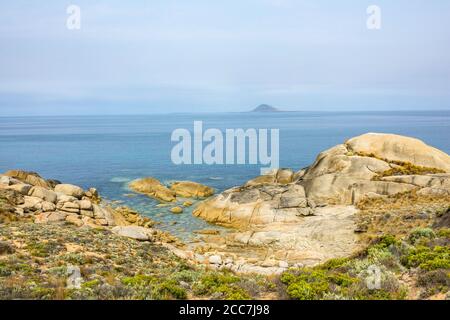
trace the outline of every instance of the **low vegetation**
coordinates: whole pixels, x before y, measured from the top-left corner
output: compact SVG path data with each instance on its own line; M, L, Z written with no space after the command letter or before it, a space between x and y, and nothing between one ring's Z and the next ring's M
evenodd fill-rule
M229 271L208 270L203 267L189 265L157 244L137 241L117 236L106 230L85 229L63 224L53 224L41 225L28 222L15 222L0 225L0 299L212 299L260 299L268 295L278 297L277 292L281 290L274 285L266 282L266 278L251 276L237 276ZM71 289L67 286L68 270L72 266L78 267L81 274L81 287Z
M303 300L316 299L404 299L444 298L448 296L450 285L450 244L449 229L441 229L436 233L430 229L416 229L409 236L402 239L397 239L393 236L387 235L379 238L358 255L348 259L335 259L313 268L292 269L282 275L281 280L287 287L287 292L291 298Z
M114 235L110 231L76 227L68 224L37 224L27 221L12 221L0 223L0 299L269 299L281 299L285 298L305 300L315 299L449 299L450 273L450 203L444 199L422 199L411 193L381 199L374 199L358 204L361 210L360 220L367 222L367 229L361 237L368 243L367 248L353 257L330 260L320 266L291 269L279 276L238 275L226 270L215 270L188 264L157 244L132 240ZM69 270L75 266L80 272L80 285L74 288L68 287Z
M393 167L381 173L380 173L373 178L373 180L379 180L384 177L392 176L407 175L417 175L432 174L445 173L445 171L437 168L426 167L422 166L418 166L406 161L391 160L380 157L372 153L356 152L351 151L346 155L350 156L371 157L388 163Z

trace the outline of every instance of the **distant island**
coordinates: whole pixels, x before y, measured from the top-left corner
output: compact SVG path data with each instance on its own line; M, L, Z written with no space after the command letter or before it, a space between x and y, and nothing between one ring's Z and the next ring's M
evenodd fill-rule
M266 104L262 104L260 105L251 111L252 112L263 112L268 113L274 112L278 112L282 111L272 106Z

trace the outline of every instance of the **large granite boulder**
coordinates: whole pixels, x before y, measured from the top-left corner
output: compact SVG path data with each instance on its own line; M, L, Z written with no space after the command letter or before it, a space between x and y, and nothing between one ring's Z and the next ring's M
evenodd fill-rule
M331 148L319 154L315 162L309 167L296 173L287 169L275 170L266 175L251 180L241 187L231 189L201 203L194 211L194 215L201 217L208 221L245 229L252 225L268 224L281 221L290 222L296 221L299 217L313 215L316 204L327 205L352 205L366 197L381 196L388 196L415 190L420 194L435 195L445 195L450 193L450 157L441 151L429 146L417 139L387 134L366 134L349 140L343 144Z
M299 182L305 187L307 197L320 202L344 204L353 204L364 198L367 194L392 195L426 187L424 184L420 185L403 178L397 179L391 177L418 176L428 180L450 179L450 157L443 152L427 145L419 140L412 138L395 135L370 133L350 139L345 143L334 147L319 154L316 160L306 171Z
M148 178L138 179L133 181L128 185L133 191L145 194L160 201L171 202L176 200L176 193L165 186L157 179L150 177L146 177Z
M419 166L441 169L445 172L450 173L450 156L444 152L437 149L426 144L420 140L414 138L391 134L368 133L348 140L345 145L349 150L356 153L371 154L378 158L387 159L391 161L396 161L409 162Z
M178 181L180 182L175 182L171 184L170 189L178 196L188 198L205 198L210 196L214 194L214 189L210 187L203 185L199 183L188 181Z
M81 188L77 186L69 184L59 184L55 186L54 191L61 194L68 196L74 197L78 199L80 199L82 198L84 194L84 190Z
M304 188L300 185L295 184L285 185L281 184L275 185L270 185L260 184L235 188L228 190L223 193L205 201L199 204L193 212L194 215L202 218L210 222L243 229L256 225L262 225L277 222L298 222L300 217L314 214L314 204L306 199Z
M50 189L52 188L52 183L44 179L38 174L34 172L31 172L19 170L10 170L3 174L6 176L12 177L21 181L27 184L28 184L45 188Z
M28 195L29 196L35 197L52 203L56 203L57 201L57 194L53 191L42 187L36 186L34 186L29 190Z

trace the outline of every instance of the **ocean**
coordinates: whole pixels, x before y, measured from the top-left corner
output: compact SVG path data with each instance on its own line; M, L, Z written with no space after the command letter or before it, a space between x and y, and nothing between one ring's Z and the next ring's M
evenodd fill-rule
M174 165L171 160L171 150L176 143L171 141L171 133L178 128L193 130L194 121L202 121L205 130L209 128L226 129L279 129L280 141L280 166L298 170L312 163L318 153L357 135L369 132L394 133L418 138L450 154L450 111L410 112L304 112L180 114L152 115L39 117L0 117L0 173L13 168L39 172L43 177L55 179L85 187L96 187L104 198L133 208L157 221L161 229L170 231L184 240L194 239L193 230L213 227L191 215L191 209L187 209L184 214L174 215L166 208L156 207L157 202L143 195L133 195L126 185L133 179L148 176L156 177L165 183L178 180L190 180L212 186L219 192L242 183L260 174L261 165Z

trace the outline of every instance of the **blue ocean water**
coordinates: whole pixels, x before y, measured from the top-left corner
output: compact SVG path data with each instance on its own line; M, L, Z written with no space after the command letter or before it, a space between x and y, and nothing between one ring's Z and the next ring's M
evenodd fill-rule
M0 172L15 168L39 172L43 177L56 179L86 187L95 186L105 198L122 202L161 222L160 228L170 231L185 239L192 235L191 231L206 227L206 223L192 216L189 209L183 215L172 215L167 208L156 207L157 202L141 195L130 197L126 182L145 176L153 176L164 182L176 180L191 180L214 187L219 191L238 185L259 174L260 165L173 165L171 159L171 150L175 143L171 142L172 130L179 128L185 128L192 132L194 121L203 121L204 128L232 129L263 128L280 130L280 166L300 169L312 163L319 152L342 142L349 138L368 132L393 133L416 137L446 152L450 153L450 111L435 111L431 112L322 112L252 113L181 114L159 115L112 116L32 117L0 117Z

